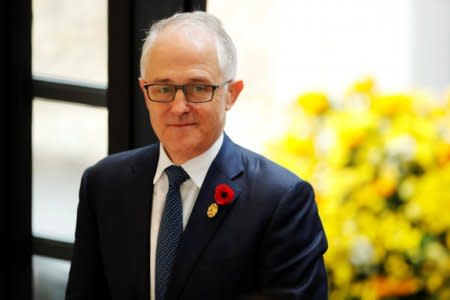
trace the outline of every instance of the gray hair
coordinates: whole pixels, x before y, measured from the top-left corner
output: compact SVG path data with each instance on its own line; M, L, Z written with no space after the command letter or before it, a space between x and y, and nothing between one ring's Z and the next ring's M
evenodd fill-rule
M145 57L149 50L152 46L155 39L159 33L169 26L192 25L200 27L214 36L216 40L216 48L219 64L225 80L235 79L237 67L237 56L235 47L232 40L225 30L221 21L212 14L201 11L196 11L194 12L190 12L178 13L168 18L157 21L151 27L143 44L140 62L140 68L141 76L143 76L144 70Z

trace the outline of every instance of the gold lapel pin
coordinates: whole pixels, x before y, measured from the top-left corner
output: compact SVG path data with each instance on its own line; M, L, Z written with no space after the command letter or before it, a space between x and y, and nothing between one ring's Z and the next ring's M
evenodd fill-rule
M219 209L217 204L216 203L212 203L208 208L207 210L207 214L208 218L214 218L216 215L218 211L218 209Z

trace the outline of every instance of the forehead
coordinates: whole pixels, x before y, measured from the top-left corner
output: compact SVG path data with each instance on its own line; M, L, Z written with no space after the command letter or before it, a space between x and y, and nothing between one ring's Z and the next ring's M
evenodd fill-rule
M145 58L145 77L169 77L168 79L177 80L170 77L183 76L206 76L213 80L221 76L221 72L218 59L216 45L216 39L212 34L196 26L173 26L163 29L155 38L150 49L148 51Z

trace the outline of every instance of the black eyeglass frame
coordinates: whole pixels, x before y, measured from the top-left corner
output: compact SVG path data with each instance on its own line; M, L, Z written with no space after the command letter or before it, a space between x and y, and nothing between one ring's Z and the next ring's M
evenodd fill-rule
M186 100L191 103L203 103L210 102L213 100L216 89L217 89L223 86L232 82L232 80L228 80L220 84L215 85L211 84L195 83L186 84L182 85L167 84L163 83L148 83L143 85L144 88L150 101L160 103L168 103L172 102L175 98L176 94L179 89L181 89ZM190 100L187 94L186 88L187 86L191 86L193 85L197 85L206 86L212 88L212 91L210 99L206 100L198 101L194 101ZM148 88L152 86L156 86L157 85L163 85L173 87L175 90L171 99L166 101L156 100L152 99L150 96L149 90Z

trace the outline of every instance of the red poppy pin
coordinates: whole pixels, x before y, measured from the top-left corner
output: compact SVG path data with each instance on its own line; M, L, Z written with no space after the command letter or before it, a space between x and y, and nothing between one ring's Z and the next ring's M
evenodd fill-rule
M226 184L221 184L216 187L215 192L215 200L217 204L222 205L227 205L231 203L234 199L234 197L235 193L234 193L233 189Z
M221 184L216 187L215 192L214 199L215 197L215 202L210 205L207 210L207 216L210 218L214 218L218 212L219 210L219 205L227 205L231 203L234 199L235 193L233 189L226 184Z

